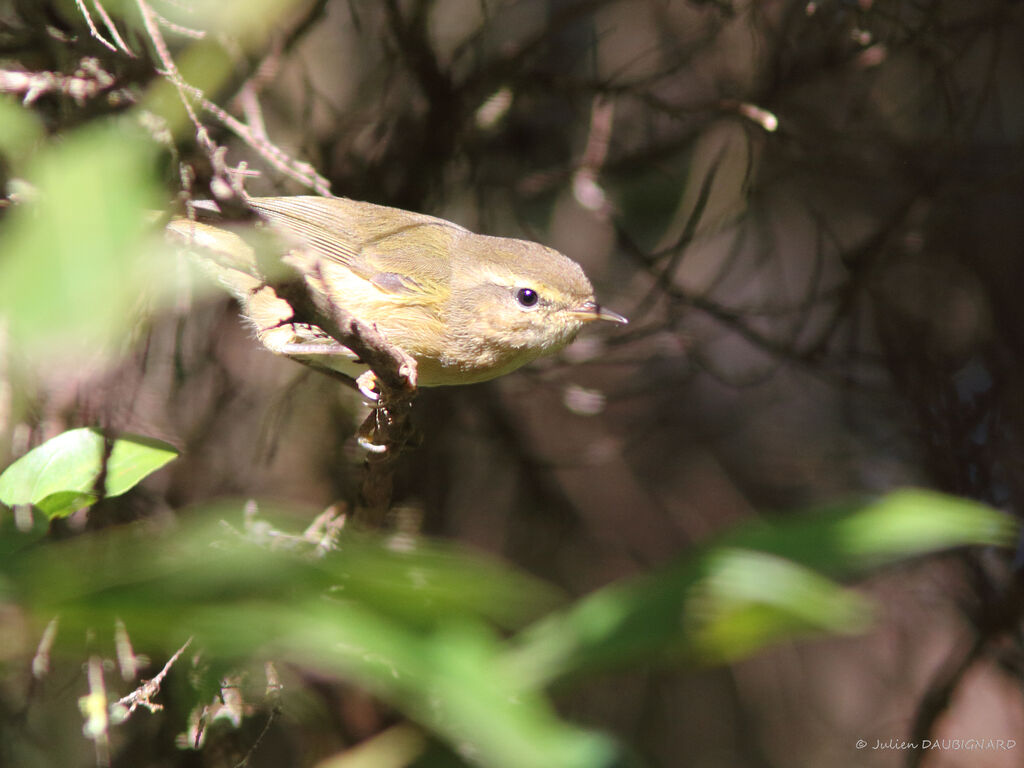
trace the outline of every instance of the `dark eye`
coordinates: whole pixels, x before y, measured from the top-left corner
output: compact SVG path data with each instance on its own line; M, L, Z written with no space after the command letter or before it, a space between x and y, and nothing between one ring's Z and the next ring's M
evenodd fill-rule
M528 288L520 288L516 294L516 299L521 306L525 308L531 308L537 305L539 297L536 291Z

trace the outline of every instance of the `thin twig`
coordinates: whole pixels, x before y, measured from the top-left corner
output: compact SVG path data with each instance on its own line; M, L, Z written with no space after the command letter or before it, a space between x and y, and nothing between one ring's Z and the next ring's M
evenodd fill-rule
M588 210L593 211L603 219L607 219L612 212L612 206L604 190L597 180L608 154L614 113L614 102L598 95L592 102L590 127L586 145L579 167L573 175L573 185L574 195L578 203Z
M93 0L93 4L103 21L105 26L119 48L128 56L132 58L136 58L134 51L125 43L113 21L105 9L100 0Z
M326 178L317 172L311 164L296 160L261 135L258 130L252 128L231 115L218 105L206 98L191 86L183 83L184 89L192 91L203 108L215 117L226 127L258 153L277 170L324 196L331 196L330 183Z
M270 141L260 124L247 125L231 115L218 105L206 98L202 91L184 80L175 63L161 31L162 26L178 33L194 37L202 33L172 23L162 17L152 8L147 0L136 0L143 19L144 26L163 68L163 74L174 86L196 132L197 142L210 159L215 173L227 186L219 195L214 187L215 196L224 203L233 191L235 197L242 199L245 195L237 174L232 172L224 160L225 151L212 140L206 127L200 120L193 105L193 100L213 116L281 173L325 196L331 195L329 182L309 164L292 158Z
M237 95L236 100L246 118L246 123L254 136L262 142L270 143L269 137L263 116L258 94L257 85L255 79L249 79L242 87Z
M182 81L179 86L183 93L187 93L199 103L201 107L212 115L233 133L258 153L277 170L324 196L331 196L329 181L321 175L308 163L296 160L261 135L259 130L250 127L230 114L220 106L206 98L199 89Z
M205 39L207 35L206 31L184 26L176 23L158 14L154 9L153 14L159 24L170 31L182 36L194 39Z
M115 82L114 77L100 67L98 60L91 58L84 58L73 75L64 75L52 72L28 72L16 70L0 70L0 93L10 93L23 94L22 104L29 106L42 96L51 92L58 93L69 97L81 106L89 99L109 89Z
M52 647L56 638L59 622L57 617L53 617L48 623L41 637L35 654L32 661L32 672L34 678L42 678L49 672Z
M116 705L124 708L122 715L122 721L132 714L138 706L144 706L152 712L162 710L162 705L153 702L152 698L158 694L163 681L173 665L192 642L191 636L172 656L157 675L150 680L146 681L135 690L117 701Z
M115 45L107 40L99 31L93 21L90 13L85 5L84 0L75 0L75 3L80 13L83 17L90 31L91 36L110 50L116 53L118 49Z
M197 130L197 138L201 146L209 151L213 144L204 128L200 122L184 90L185 83L172 57L160 30L159 17L145 0L136 0L143 19L144 26L156 51L158 57L164 68L164 76L168 78L178 91L179 97L191 121Z
M250 764L250 760L265 738L280 711L278 707L274 707L269 713L266 721L260 733L256 738L243 758L235 764L234 768L244 768Z

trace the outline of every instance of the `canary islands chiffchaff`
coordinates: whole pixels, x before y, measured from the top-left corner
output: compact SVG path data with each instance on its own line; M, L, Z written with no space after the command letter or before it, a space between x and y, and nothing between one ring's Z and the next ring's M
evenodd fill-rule
M626 324L626 318L597 304L591 284L578 264L555 250L530 241L475 234L449 221L404 210L340 198L296 196L253 198L248 201L285 247L281 260L304 278L308 289L327 296L360 321L373 325L392 343L416 359L419 385L434 386L475 383L500 376L567 345L584 325L596 319ZM351 353L315 326L298 322L290 305L275 290L250 243L231 230L187 219L174 219L168 226L169 233L198 253L239 300L260 341L272 351L355 377L366 370Z

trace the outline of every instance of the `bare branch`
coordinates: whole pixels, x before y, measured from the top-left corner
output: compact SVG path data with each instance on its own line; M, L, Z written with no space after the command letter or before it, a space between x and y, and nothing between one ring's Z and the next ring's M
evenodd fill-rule
M57 635L58 625L58 618L55 617L49 621L41 637L35 654L32 661L32 673L35 678L42 678L49 672L50 666L50 655Z
M90 31L91 36L111 51L117 52L117 47L106 39L98 30L93 21L90 13L85 5L84 0L75 0L76 6L83 17Z
M53 72L29 72L14 70L0 70L0 93L10 93L23 94L22 104L28 106L47 93L56 93L70 97L81 107L87 100L109 89L115 82L115 78L101 67L98 60L90 57L82 59L79 67L73 75L64 75Z
M117 701L115 705L124 709L121 716L122 721L131 715L139 706L143 706L153 713L162 709L162 705L156 703L151 700L159 693L161 684L173 665L192 642L191 636L172 656L157 675L150 680L146 681L135 690Z
M127 55L132 58L136 58L136 54L130 49L121 36L116 26L100 1L101 0L93 0L93 4L103 21L105 26L119 48Z
M379 393L378 402L360 428L360 436L370 443L383 449L367 454L362 487L362 508L356 511L355 522L379 528L390 505L396 459L412 441L413 431L409 418L416 393L417 370L415 361L409 354L393 345L373 326L363 323L337 304L332 297L319 292L307 291L307 295L314 307L317 324L334 339L357 354L373 373ZM322 282L318 264L316 278Z

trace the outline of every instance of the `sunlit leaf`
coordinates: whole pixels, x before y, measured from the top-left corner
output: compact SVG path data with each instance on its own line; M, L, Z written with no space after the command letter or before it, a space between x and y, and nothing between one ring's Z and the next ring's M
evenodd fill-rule
M140 436L122 435L108 442L98 430L82 428L63 433L30 451L0 473L0 502L8 506L32 504L50 518L65 516L97 501L97 481L103 476L102 489L107 496L113 497L124 493L150 474L166 464L179 454L170 444Z
M868 504L842 506L807 515L782 518L772 522L763 521L745 526L726 536L722 541L735 546L770 552L813 568L834 574L848 574L947 548L974 545L1008 546L1015 542L1018 523L1011 516L975 501L927 490L910 488L898 490Z

